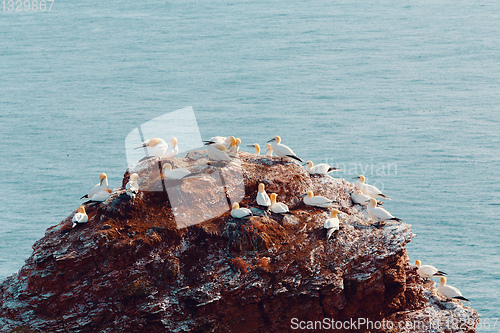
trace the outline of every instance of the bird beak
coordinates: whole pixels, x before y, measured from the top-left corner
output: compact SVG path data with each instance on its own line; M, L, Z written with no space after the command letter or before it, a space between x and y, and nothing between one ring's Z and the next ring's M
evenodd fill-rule
M360 179L359 175L358 177L351 178L354 179Z
M272 139L268 141L267 142L267 143L272 142L276 140L274 137L273 139Z
M306 162L301 165L304 166L308 163Z
M145 143L144 145L143 143L142 145L135 148L133 149L135 150L146 147Z
M371 201L369 200L364 201L367 203Z
M303 194L298 197L303 197L307 195L307 193Z
M216 142L212 141L203 141L205 144L206 145L214 144Z
M247 145L247 147L251 147L255 148L255 145L251 144L253 145Z

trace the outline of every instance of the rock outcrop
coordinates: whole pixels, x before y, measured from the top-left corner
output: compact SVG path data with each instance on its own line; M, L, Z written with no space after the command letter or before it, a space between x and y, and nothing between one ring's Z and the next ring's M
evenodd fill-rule
M188 157L173 159L174 167L189 167L197 175L180 181L161 180L156 163L147 164L137 170L140 175L141 190L135 199L116 189L109 200L98 205L86 207L90 222L72 228L71 215L57 225L48 229L44 237L33 245L33 253L19 272L8 278L0 286L0 331L5 332L284 332L299 329L313 330L329 326L339 331L427 332L432 329L436 332L474 332L479 316L475 310L465 307L458 301L447 301L438 296L432 283L422 281L410 263L404 247L413 237L410 225L395 222L377 228L362 207L353 205L350 198L353 183L329 177L310 177L299 164L241 152L237 163L208 165L204 152L191 152ZM341 229L328 241L322 224L329 211L304 205L298 196L309 190L339 202ZM281 216L258 209L254 201L260 182L265 183L268 193L277 192L278 200L287 204L293 214ZM230 217L229 206L232 200L244 207L252 207L255 217L249 220L238 220ZM129 176L127 171L122 182L125 186Z

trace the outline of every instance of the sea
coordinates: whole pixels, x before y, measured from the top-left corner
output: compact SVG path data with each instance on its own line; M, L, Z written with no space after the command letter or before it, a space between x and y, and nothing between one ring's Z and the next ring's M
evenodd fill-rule
M447 0L395 1L342 0L252 1L201 0L197 1L48 1L43 12L40 2L29 0L20 7L18 2L0 2L0 168L2 175L0 195L0 281L17 272L32 253L32 244L43 236L46 229L59 223L76 209L101 172L107 173L111 187L118 187L128 166L126 137L143 123L191 105L200 137L205 140L216 135L241 137L243 150L252 151L246 144L265 143L277 134L300 158L343 168L332 176L350 180L360 174L394 200L385 202L384 208L411 225L416 236L407 247L411 262L418 259L448 273L448 284L460 289L482 316L479 332L499 332L500 255L500 1Z

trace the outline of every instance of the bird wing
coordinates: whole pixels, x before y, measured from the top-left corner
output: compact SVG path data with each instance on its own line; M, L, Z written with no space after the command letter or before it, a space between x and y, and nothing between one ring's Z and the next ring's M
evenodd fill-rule
M311 203L317 205L329 205L333 204L333 201L325 197L321 196L315 196L311 198Z
M110 193L104 189L100 191L96 193L96 194L89 198L90 201L105 201L110 197Z
M324 228L326 228L331 229L329 228L338 229L339 227L339 222L338 218L329 218L325 220L324 224Z
M102 188L101 189L101 184L99 183L97 184L88 192L87 197L90 198L100 191Z
M182 168L178 168L170 171L165 172L164 174L166 178L174 180L180 179L190 174L190 171L186 169Z
M395 217L386 210L380 207L376 207L373 209L376 216L382 221L388 220L390 219L394 219Z
M452 286L446 285L440 285L438 288L439 291L445 296L449 298L459 297L462 296L461 292L456 288Z
M323 163L322 163L313 167L314 173L323 174L327 174L330 168L330 165Z
M262 193L257 193L257 199L256 197L257 204L261 206L265 206L267 207L271 205L271 202L269 196L268 197L267 193L264 192Z
M422 272L425 275L429 277L433 276L437 271L438 270L434 267L429 265L423 265L419 267L418 271Z
M364 184L364 192L372 197L379 196L381 196L379 195L385 196L379 189L372 185L366 184Z

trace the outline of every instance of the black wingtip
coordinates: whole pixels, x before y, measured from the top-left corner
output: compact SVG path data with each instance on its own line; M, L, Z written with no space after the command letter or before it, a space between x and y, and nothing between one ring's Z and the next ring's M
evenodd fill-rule
M81 199L88 198L88 194L85 195L80 198Z
M470 303L470 300L462 296L457 296L455 297L452 298L455 299L466 301Z
M294 155L286 155L286 156L297 160L301 162L303 162L303 160L298 157Z
M440 271L437 272L433 275L436 276L443 276L447 275L447 273Z

